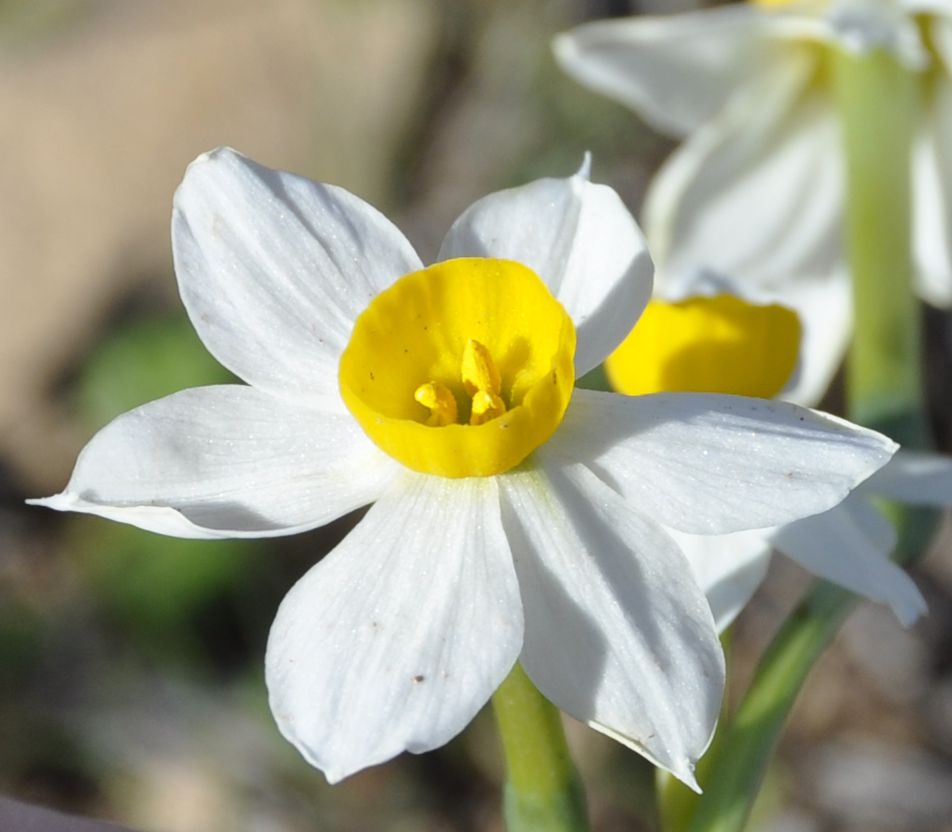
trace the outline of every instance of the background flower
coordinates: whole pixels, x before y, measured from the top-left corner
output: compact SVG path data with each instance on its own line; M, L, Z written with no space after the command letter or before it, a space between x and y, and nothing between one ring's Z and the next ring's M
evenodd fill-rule
M909 627L926 611L926 602L909 576L889 559L898 542L894 527L876 505L876 498L895 498L914 506L952 506L952 461L936 455L900 451L883 469L859 486L845 501L827 511L780 527L758 529L720 536L698 536L672 532L690 562L710 604L719 630L728 628L766 577L772 551L780 551L817 575L871 600L888 604L902 625ZM725 292L732 286L724 277L712 282L710 275L700 275L698 280L680 284L685 299L678 301L653 300L641 321L606 362L607 375L614 388L626 394L699 390L737 392L768 398L787 396L791 374L810 372L811 355L799 353L802 342L796 314L781 306L751 304Z
M850 295L842 243L843 169L840 129L833 101L830 49L860 51L887 48L920 78L923 101L913 169L916 274L921 294L931 303L948 306L952 299L952 169L947 151L952 123L952 14L945 3L848 1L824 3L747 3L686 14L591 23L556 39L555 52L561 66L578 81L633 108L654 128L685 140L656 174L645 197L644 224L662 281L703 266L734 277L755 300L780 300L800 313L813 374L803 376L792 394L805 403L820 398L842 359L851 327Z

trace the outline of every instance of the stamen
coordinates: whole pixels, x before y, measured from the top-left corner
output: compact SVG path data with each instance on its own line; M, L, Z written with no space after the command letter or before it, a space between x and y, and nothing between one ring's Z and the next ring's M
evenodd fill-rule
M449 388L438 382L428 382L418 387L414 394L415 400L430 410L430 415L427 421L427 425L436 427L449 425L457 422L458 414L456 400Z
M506 406L502 399L497 395L485 390L480 390L473 394L470 421L470 425L480 425L506 413Z
M461 363L461 379L467 392L472 396L472 405L470 419L470 425L480 425L497 417L506 412L506 406L501 397L501 377L487 347L474 339L468 339L464 351Z
M479 391L486 391L498 396L500 392L501 382L500 375L486 346L473 339L469 339L464 349L461 365L461 379L468 393L473 396Z

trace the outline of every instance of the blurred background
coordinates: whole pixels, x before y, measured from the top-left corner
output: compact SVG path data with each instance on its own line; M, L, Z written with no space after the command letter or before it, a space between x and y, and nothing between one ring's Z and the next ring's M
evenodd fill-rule
M176 296L168 231L172 194L191 158L225 143L266 164L345 186L393 217L428 261L454 217L479 195L544 175L568 176L591 149L596 180L611 183L636 211L646 182L671 147L621 107L587 93L559 73L548 50L551 35L585 20L604 16L697 7L695 2L413 0L0 0L0 794L129 825L143 832L239 832L499 830L500 755L489 713L445 749L420 757L408 755L331 787L280 738L267 709L263 672L264 642L277 605L295 580L346 533L356 518L286 540L215 543L169 540L97 519L26 507L22 500L62 489L78 451L96 430L123 410L183 387L229 380L194 336ZM915 574L932 614L912 631L902 631L884 608L860 605L806 687L764 792L754 827L775 832L952 830L952 539L947 526ZM568 726L598 831L652 829L651 768L616 744L571 721ZM759 653L809 581L797 567L776 559L770 579L736 628L733 695L740 693ZM926 313L934 426L946 452L952 427L948 364L952 341L948 315Z

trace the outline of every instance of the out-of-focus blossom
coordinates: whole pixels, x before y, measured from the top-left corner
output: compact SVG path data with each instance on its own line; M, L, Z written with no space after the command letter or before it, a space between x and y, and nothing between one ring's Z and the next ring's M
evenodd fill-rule
M815 574L874 601L888 604L902 624L909 627L927 608L911 577L889 559L897 541L894 528L875 505L875 498L893 498L915 505L952 506L952 459L901 451L882 469L857 488L845 501L826 512L778 527L744 531L722 536L697 536L670 530L690 561L710 603L719 629L728 627L764 579L773 549L784 553ZM607 376L616 390L631 395L670 391L702 390L772 397L781 394L797 362L799 330L794 312L776 305L755 305L729 294L711 294L709 285L697 289L704 292L677 302L653 300L630 335L606 361Z
M952 4L946 0L837 0L795 3L774 0L661 17L646 17L590 23L557 38L554 49L561 66L578 81L635 109L654 128L685 140L662 167L649 187L644 207L644 224L649 246L660 271L659 283L702 265L737 278L750 298L761 302L778 301L798 311L804 326L805 371L789 394L804 404L819 400L842 358L851 330L850 290L843 248L844 169L841 132L832 92L831 49L856 53L885 48L921 79L921 123L917 125L912 167L915 273L921 295L935 305L952 304Z

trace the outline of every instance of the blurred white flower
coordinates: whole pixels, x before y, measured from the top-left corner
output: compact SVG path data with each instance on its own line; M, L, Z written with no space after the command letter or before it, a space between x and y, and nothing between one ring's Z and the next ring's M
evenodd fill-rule
M578 81L633 108L654 128L684 140L650 184L644 207L644 229L659 272L659 283L702 266L736 277L752 300L781 302L799 312L804 327L806 368L790 395L804 404L820 399L842 358L851 330L850 292L842 239L844 180L840 127L832 96L829 50L834 47L856 52L886 48L921 78L923 102L913 158L914 255L919 293L934 305L952 304L952 4L947 0L836 0L795 3L784 0L764 0L675 15L595 22L557 37L554 50L561 66Z
M574 389L574 377L598 365L628 332L650 297L652 268L639 230L613 190L589 183L586 172L485 196L461 215L445 239L437 264L426 269L403 235L376 210L344 190L263 167L228 149L194 161L176 195L171 231L181 298L205 346L244 384L190 389L135 409L107 425L87 444L63 493L38 502L56 509L88 512L166 534L201 537L268 537L315 528L368 503L375 503L343 542L300 580L282 603L270 636L265 664L271 707L283 734L333 782L404 751L426 752L458 734L518 661L545 696L567 712L633 748L686 782L711 736L722 694L724 667L711 613L682 554L662 526L700 534L773 525L828 509L890 458L896 446L878 434L787 404L716 395L667 395L633 398Z
M765 578L773 550L785 554L812 573L868 599L889 606L904 628L912 625L927 612L927 603L909 575L889 558L898 542L895 528L876 505L877 499L892 499L911 506L946 508L952 507L952 460L938 455L900 450L893 459L833 509L777 528L748 531L721 536L696 536L669 530L687 556L708 598L719 632L731 624Z
M765 577L773 549L782 552L815 574L872 600L889 605L903 626L910 626L927 610L924 599L909 576L889 558L897 542L895 529L875 505L875 498L894 498L912 505L952 507L952 459L900 450L891 461L831 510L779 527L742 531L727 535L697 536L669 529L684 551L710 603L719 630L724 630L744 607ZM626 394L701 390L766 397L783 396L791 371L810 371L804 356L797 357L801 334L794 313L780 306L751 304L730 293L732 286L727 278L701 274L694 283L682 282L679 287L680 301L653 300L631 333L605 362L607 376L615 389Z

